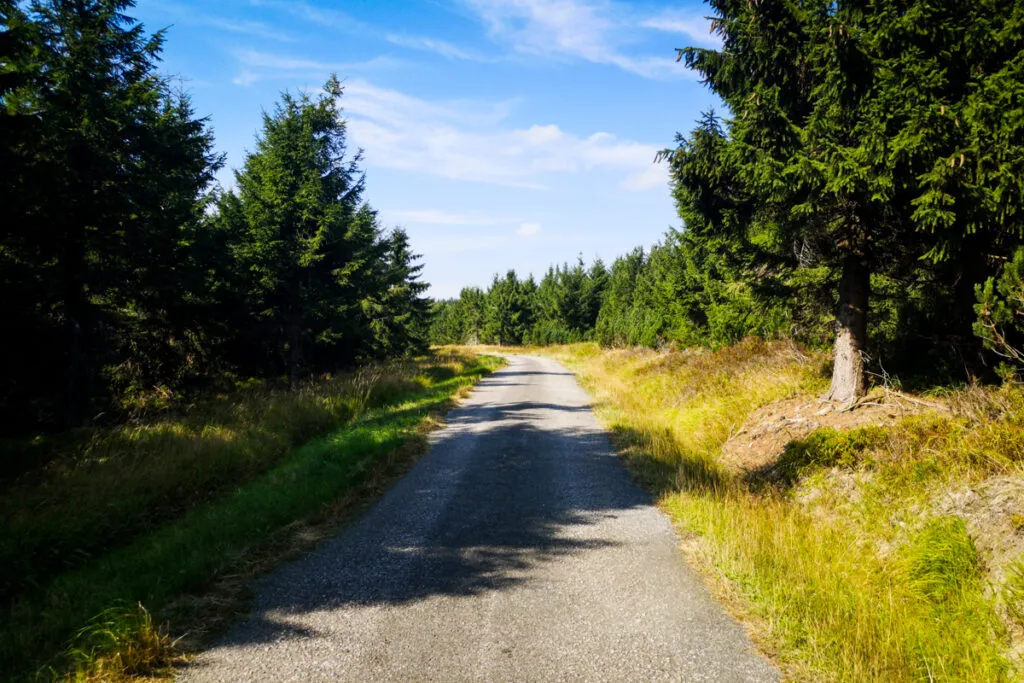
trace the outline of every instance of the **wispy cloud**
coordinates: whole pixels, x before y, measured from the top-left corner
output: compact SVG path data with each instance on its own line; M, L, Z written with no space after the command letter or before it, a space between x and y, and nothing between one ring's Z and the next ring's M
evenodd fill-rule
M445 225L452 226L473 226L496 225L510 221L499 217L454 213L430 209L420 210L402 210L390 212L388 216L415 224Z
M442 56L448 59L480 62L494 62L495 58L461 48L448 42L427 37L392 34L387 34L385 39L392 44L411 49L432 52Z
M170 17L173 21L192 26L207 26L231 33L249 36L263 40L267 40L283 42L291 42L295 39L290 35L259 21L240 19L208 14L191 7L166 0L154 4L157 9Z
M294 42L294 38L288 34L274 29L261 22L255 21L244 21L215 17L205 17L203 22L209 25L228 32L245 35L265 40L270 40L282 42Z
M620 171L628 177L648 170L659 147L626 140L606 132L580 137L551 124L518 128L505 125L510 103L448 102L428 101L358 80L348 83L342 103L348 119L349 131L354 143L366 149L366 164L462 180L508 186L543 189L550 174L570 174L598 170Z
M319 61L248 49L235 50L234 55L241 68L233 80L236 85L248 86L258 81L270 78L305 78L326 79L327 75L333 72L345 74L375 69L386 69L395 68L403 64L399 60L385 56L378 57L362 62L354 62L348 63Z
M668 187L669 181L669 171L667 163L661 163L655 164L652 159L651 165L646 169L633 174L624 180L620 185L623 189L633 191L642 191Z
M297 18L325 27L348 32L363 31L370 27L363 22L342 11L326 8L300 0L250 0L251 4L283 11Z
M711 26L708 19L700 15L672 12L663 14L643 20L640 24L642 27L664 32L679 34L685 36L698 46L717 47L721 45L721 38L711 30Z
M679 13L657 17L638 16L636 9L625 4L599 0L462 0L483 21L493 39L508 44L516 53L562 59L581 59L592 63L611 65L648 78L693 77L685 68L676 63L673 51L674 45L667 45L653 53L648 47L638 51L637 45L644 41L644 30L674 30L685 24L697 34L702 23L705 28L710 24L698 14L686 15Z
M527 222L521 224L515 233L521 237L530 237L538 235L541 231L542 227L540 223L534 222Z

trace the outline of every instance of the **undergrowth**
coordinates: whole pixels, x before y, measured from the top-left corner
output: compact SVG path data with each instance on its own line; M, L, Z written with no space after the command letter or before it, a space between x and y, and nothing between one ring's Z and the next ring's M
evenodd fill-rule
M143 656L158 665L165 640L148 616L184 592L198 591L242 560L250 550L275 531L315 513L357 485L415 435L426 417L447 406L455 394L498 365L499 359L448 352L416 361L382 366L317 383L296 394L254 390L234 403L227 397L198 407L178 420L120 428L94 438L101 446L70 456L57 467L18 484L8 495L19 501L37 500L35 514L25 513L5 529L3 553L55 543L73 554L64 562L42 562L32 568L36 580L11 584L0 622L0 669L16 677L27 677L41 661L50 660L37 674L47 679L71 670L75 678L87 679L104 671L136 669ZM86 476L96 477L97 491L88 490ZM105 510L115 521L103 521Z
M7 599L58 574L89 562L95 556L131 542L136 538L274 467L297 446L346 424L369 408L384 404L424 384L426 367L403 363L369 367L308 385L295 392L269 389L257 382L244 385L231 394L209 397L179 415L163 416L148 422L78 433L76 441L64 436L61 456L7 486L0 496L0 516L6 521L0 536L0 600Z
M786 343L745 342L716 352L698 351L602 350L590 343L539 351L565 360L595 396L598 412L637 479L652 491L686 536L689 556L708 576L717 593L751 624L756 641L782 665L788 679L812 681L1000 681L1019 675L1024 593L1024 558L1006 563L990 517L1003 514L998 506L985 507L984 494L1020 481L1024 462L1024 390L1018 387L959 389L928 401L938 408L899 420L893 428L869 426L847 431L825 428L788 444L770 469L738 473L720 464L722 447L755 410L774 401L803 395L809 402L824 391L826 358ZM954 503L972 496L984 514Z
M797 439L789 442L775 464L774 470L780 478L788 482L799 480L802 475L824 467L852 467L859 463L864 452L881 445L887 440L888 430L874 425L845 431L825 427L817 430L804 439Z

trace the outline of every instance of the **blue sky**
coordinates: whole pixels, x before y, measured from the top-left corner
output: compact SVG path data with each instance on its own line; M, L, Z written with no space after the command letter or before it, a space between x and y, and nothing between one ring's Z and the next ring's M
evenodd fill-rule
M672 145L676 131L688 131L701 112L718 102L675 58L674 48L690 45L714 46L703 2L614 2L610 0L409 0L404 2L303 0L140 0L133 14L151 31L169 26L162 70L182 78L199 114L209 116L229 168L220 177L228 185L259 130L262 109L270 109L282 91L315 90L335 71L347 86L342 100L352 148L363 148L368 200L387 226L404 226L423 262L432 297L454 296L465 285L486 286L494 273L511 269L540 276L551 263L601 257L607 262L635 246L655 243L668 227L680 225L669 194L666 167L653 164L656 151Z

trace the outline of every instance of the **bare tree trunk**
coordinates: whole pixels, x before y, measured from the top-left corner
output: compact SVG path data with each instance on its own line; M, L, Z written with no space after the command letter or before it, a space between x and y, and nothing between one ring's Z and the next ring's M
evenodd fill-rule
M867 340L867 315L870 287L870 273L862 256L852 255L844 259L842 277L840 285L840 301L837 316L837 333L834 348L834 367L831 385L826 400L849 404L864 395L866 391L864 372L864 356Z

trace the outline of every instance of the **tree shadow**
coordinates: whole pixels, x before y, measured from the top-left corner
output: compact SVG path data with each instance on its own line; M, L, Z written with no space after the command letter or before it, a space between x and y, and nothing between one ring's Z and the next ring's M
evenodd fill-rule
M587 528L627 510L651 504L650 496L633 483L595 420L578 414L589 412L589 406L525 402L466 406L450 413L447 429L432 436L432 450L368 512L338 536L322 543L314 553L261 579L255 586L254 610L219 642L227 647L318 635L308 626L294 626L292 616L347 606L402 605L436 596L468 596L511 589L537 580L541 566L568 555L578 555L619 544ZM542 429L537 427L537 411L551 411Z
M573 374L569 371L560 372L552 371L517 370L504 369L495 374L502 376L573 376Z
M592 411L591 405L567 405L543 402L534 402L526 401L513 404L499 405L485 405L463 408L448 421L454 424L465 424L477 422L485 417L496 417L500 419L523 419L524 413L542 411L553 411L561 413L579 413L584 414ZM487 386L503 386L499 383L491 383Z
M629 470L634 480L657 498L678 491L708 495L721 495L736 485L734 478L722 469L713 459L698 453L691 452L677 444L670 430L642 430L622 425L615 425L612 429L612 438L620 454L629 464Z

